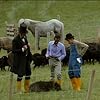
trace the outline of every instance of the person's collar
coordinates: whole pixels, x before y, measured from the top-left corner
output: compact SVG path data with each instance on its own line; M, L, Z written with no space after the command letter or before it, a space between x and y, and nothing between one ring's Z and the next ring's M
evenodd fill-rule
M59 41L56 45L55 42L54 40L53 45L58 46L59 45Z
M22 39L26 37L25 34L23 37L20 33L19 35L21 39Z

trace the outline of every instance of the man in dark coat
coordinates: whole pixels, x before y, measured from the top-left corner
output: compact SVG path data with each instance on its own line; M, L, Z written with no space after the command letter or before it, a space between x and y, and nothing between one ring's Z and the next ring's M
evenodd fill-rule
M25 76L25 80L24 85L25 92L28 92L29 90L30 80L31 70L30 66L31 58L30 46L29 48L28 41L26 36L27 30L27 26L23 23L22 23L19 28L19 34L13 39L12 44L13 61L13 65L11 69L11 73L12 72L18 75L17 80L17 91L20 92L21 90L21 81L23 76Z

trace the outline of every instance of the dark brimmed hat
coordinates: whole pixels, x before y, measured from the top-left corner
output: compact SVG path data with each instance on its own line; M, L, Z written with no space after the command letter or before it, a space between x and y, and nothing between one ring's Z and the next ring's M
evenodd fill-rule
M66 33L66 37L65 40L72 39L73 38L74 40L74 36L70 33L69 33L67 35Z
M22 24L21 22L19 29L19 33L22 33L20 34L24 33L28 33L27 29L27 25L23 22Z

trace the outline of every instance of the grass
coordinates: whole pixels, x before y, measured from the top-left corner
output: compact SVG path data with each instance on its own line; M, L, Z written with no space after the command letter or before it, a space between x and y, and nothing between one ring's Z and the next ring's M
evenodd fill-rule
M100 27L100 1L67 1L47 0L42 0L44 1L38 0L32 0L34 1L28 0L14 0L1 0L0 3L0 36L6 36L6 31L5 20L9 23L15 23L15 24L17 28L17 23L20 18L29 18L31 19L45 21L53 18L57 18L57 15L60 15L60 20L64 23L65 29L65 34L69 32L72 32L75 36L76 39L80 39L78 34L80 31L80 37L82 41L93 41L97 36L98 31L97 31ZM68 77L67 71L67 67L63 68L62 70L63 82L64 80L62 87L63 90L58 92L54 91L37 93L24 94L18 95L20 94L13 94L13 100L33 100L31 99L38 100L85 100L86 98L88 86L92 69L96 69L95 80L91 97L91 100L99 100L100 96L99 91L100 93L100 87L99 82L100 84L100 77L99 79L100 73L99 74L100 66L97 62L95 65L89 65L87 64L82 67L82 79L83 83L81 92L76 92L72 90L69 78ZM10 72L8 71L4 72L0 71L0 100L8 100L9 82L10 76ZM45 66L45 67L37 69L33 71L32 70L31 82L33 82L41 80L49 80L50 76L50 70L48 66ZM28 38L28 39L31 45L31 50L33 54L34 52L34 38L30 32L29 31ZM47 43L45 38L41 38L41 43L40 45L41 49L47 47ZM17 91L16 90L16 75L14 75L13 83L13 92ZM0 52L0 56L7 55L6 51L1 50L3 51Z
M82 78L81 77L82 81L82 88L80 92L73 91L72 87L71 86L69 78L67 72L68 69L67 66L63 67L62 70L62 79L63 77L62 91L57 91L43 92L37 93L23 94L25 93L21 94L17 94L15 93L16 91L16 75L14 75L13 82L13 100L33 100L31 99L38 100L66 100L66 99L71 100L85 100L86 98L89 82L92 70L95 69L96 71L95 76L95 80L93 85L93 89L91 97L91 100L99 100L100 97L99 92L100 91L99 84L100 79L99 78L99 72L100 68L98 63L94 64L96 65L89 65L87 64L82 66L82 76L81 74ZM0 71L0 96L2 99L0 100L8 100L9 81L10 75L9 71L4 72ZM46 67L36 68L33 72L32 70L31 83L32 83L36 81L45 80L47 80L47 82L50 78L50 68L48 66L44 66ZM22 82L22 86L23 88L23 84Z

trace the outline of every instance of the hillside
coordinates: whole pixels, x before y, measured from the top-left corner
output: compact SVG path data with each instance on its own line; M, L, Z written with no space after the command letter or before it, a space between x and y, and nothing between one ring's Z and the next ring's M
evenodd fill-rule
M3 1L4 0L0 1L0 10L1 14L0 15L0 36L4 35L5 29L5 21L8 21L10 23L17 23L20 18L27 18L44 21L54 18L57 18L57 15L60 15L60 18L63 23L64 21L65 27L65 33L68 32L76 33L79 32L82 34L82 38L84 38L86 36L84 35L92 37L97 33L97 28L99 28L100 26L100 5L99 1L50 1L42 1L36 0L31 1L27 0L23 1L24 0L20 1L18 0L12 1L9 0Z

